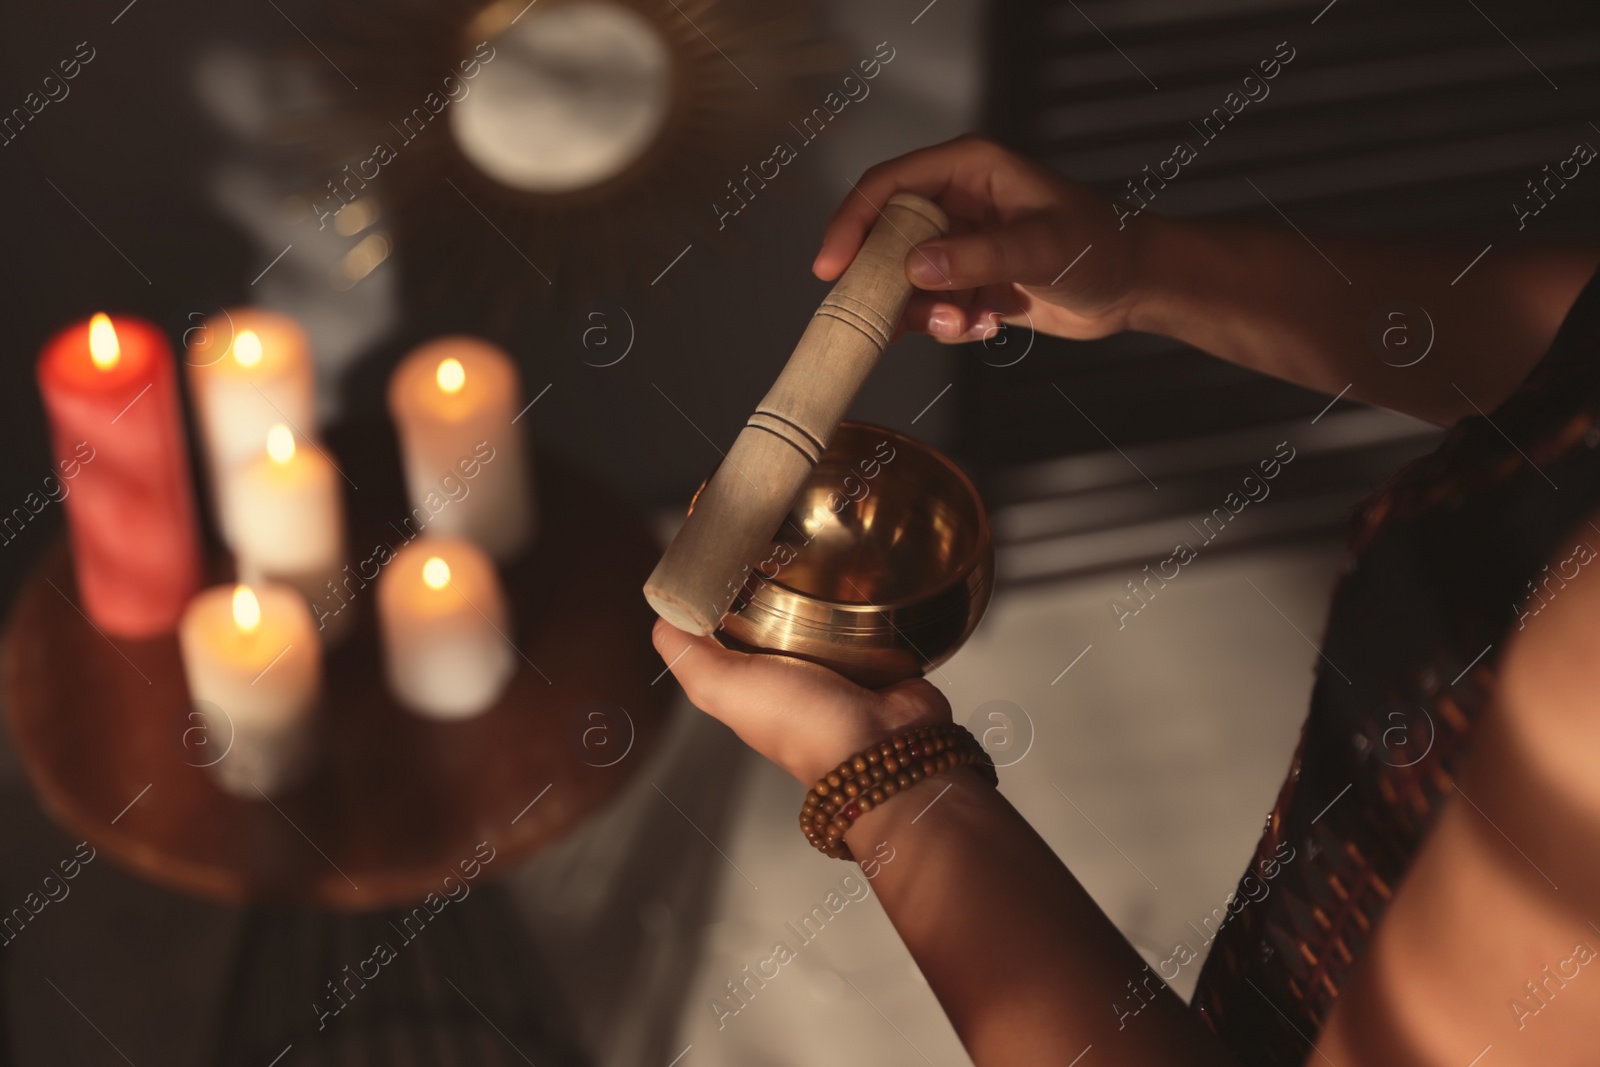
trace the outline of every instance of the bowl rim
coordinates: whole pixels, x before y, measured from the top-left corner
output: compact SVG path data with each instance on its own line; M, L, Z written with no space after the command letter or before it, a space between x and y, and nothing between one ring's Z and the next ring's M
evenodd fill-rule
M975 506L978 523L971 545L946 580L915 595L877 603L838 600L801 590L777 577L762 579L769 584L777 586L790 596L831 609L855 613L884 613L925 603L935 599L958 586L968 583L986 555L992 553L992 535L986 506L974 483L959 466L939 449L904 432L875 423L848 419L842 421L828 440L827 447L832 448L839 430L850 429L881 433L892 439L897 448L904 445L929 457L951 474ZM767 600L759 605L765 610L792 614ZM747 602L746 610L757 605L752 600Z

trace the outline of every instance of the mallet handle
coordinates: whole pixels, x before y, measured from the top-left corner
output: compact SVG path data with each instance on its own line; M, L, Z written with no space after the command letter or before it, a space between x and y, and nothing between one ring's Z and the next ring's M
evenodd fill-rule
M890 341L912 289L905 275L905 258L910 247L948 232L945 212L924 197L902 192L889 199L858 255L818 308L778 378L741 432L644 586L646 599L660 616L680 629L704 635L714 632L742 585L749 566L763 554L844 415Z

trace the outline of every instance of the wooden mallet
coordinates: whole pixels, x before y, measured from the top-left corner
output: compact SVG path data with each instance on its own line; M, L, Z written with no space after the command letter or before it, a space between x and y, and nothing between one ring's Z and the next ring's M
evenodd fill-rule
M857 256L818 308L779 376L733 444L644 586L645 598L661 617L680 629L702 635L713 633L741 588L752 563L764 553L839 424L889 342L913 289L905 275L905 258L911 247L948 232L948 218L938 206L922 197L902 191L889 199Z

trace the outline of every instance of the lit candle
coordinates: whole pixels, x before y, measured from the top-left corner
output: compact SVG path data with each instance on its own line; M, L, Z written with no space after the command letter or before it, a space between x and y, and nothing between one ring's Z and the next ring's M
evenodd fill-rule
M377 602L388 684L398 700L424 716L441 719L462 719L487 709L494 701L515 672L517 651L511 645L509 616L494 564L477 546L465 540L429 538L413 542L401 549L383 571L378 581Z
M342 566L344 527L340 477L333 463L315 447L299 440L287 424L277 423L265 433L265 450L234 473L230 492L228 526L232 528L238 573L247 583L272 579L295 587L310 600L321 602L327 595L326 583L339 575ZM340 613L331 617L345 623L351 617Z
M254 308L235 308L207 320L186 343L185 360L212 493L212 501L225 542L237 548L231 522L234 473L257 456L269 428L282 422L304 436L317 434L314 373L307 336L297 323L286 316Z
M64 500L80 598L85 613L103 630L122 637L145 637L172 631L201 581L198 538L172 353L160 331L146 321L97 315L56 335L40 356L36 371L58 463L83 460L71 493Z
M513 422L523 410L521 385L515 366L505 353L484 341L468 337L446 337L416 348L395 370L389 382L389 408L398 431L411 510L407 531L470 539L499 560L511 559L532 539L536 519L521 431Z
M259 799L256 789L269 794L293 786L305 770L311 754L312 724L320 692L321 650L305 600L296 591L280 585L248 586L211 587L194 598L183 617L178 638L190 697L201 716L208 746L225 753L207 768L220 787L238 795Z

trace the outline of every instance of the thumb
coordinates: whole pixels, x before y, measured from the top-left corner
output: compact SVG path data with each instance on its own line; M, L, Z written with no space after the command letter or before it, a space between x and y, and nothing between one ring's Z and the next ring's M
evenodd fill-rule
M905 258L908 277L917 287L929 290L966 290L994 284L1012 283L1046 287L1059 277L1072 258L1067 253L1059 218L1042 214L1011 226L928 241L910 250Z

